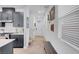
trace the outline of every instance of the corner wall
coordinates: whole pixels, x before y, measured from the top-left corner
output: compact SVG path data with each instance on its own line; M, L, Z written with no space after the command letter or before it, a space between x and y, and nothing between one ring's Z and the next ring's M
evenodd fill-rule
M27 28L27 17L29 17L29 8L27 6L24 10L24 48L27 48L28 47L29 37L29 28Z

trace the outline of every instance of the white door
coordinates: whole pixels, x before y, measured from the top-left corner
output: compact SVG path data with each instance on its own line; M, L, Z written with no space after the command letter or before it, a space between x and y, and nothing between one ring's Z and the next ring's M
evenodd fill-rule
M42 26L41 22L36 22L35 32L35 36L42 36Z

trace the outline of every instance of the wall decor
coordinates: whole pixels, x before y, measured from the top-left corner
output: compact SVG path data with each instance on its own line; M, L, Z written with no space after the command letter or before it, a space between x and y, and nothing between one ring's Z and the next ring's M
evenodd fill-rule
M53 6L50 10L49 12L48 19L50 26L50 30L54 32L54 26L55 14L55 6Z
M35 28L36 27L36 23L34 23Z
M29 17L26 17L26 28L29 28Z
M51 31L55 32L54 31L54 24L51 24Z
M48 21L50 21L50 15L48 13Z
M55 19L55 6L52 8L51 9L49 13L50 17L49 15L50 19L49 17L50 21L51 21Z

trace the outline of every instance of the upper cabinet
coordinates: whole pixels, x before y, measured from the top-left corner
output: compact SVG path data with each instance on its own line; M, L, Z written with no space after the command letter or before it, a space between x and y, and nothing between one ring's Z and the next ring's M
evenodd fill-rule
M2 14L2 20L13 20L14 17L13 14L15 12L15 8L9 8L5 7L1 9L3 10Z
M0 12L0 21L2 18L2 12Z
M20 27L23 27L24 21L24 17L22 16L24 16L23 12L19 12L19 21Z
M13 26L16 27L23 27L23 13L21 12L16 12L14 13L14 17Z
M23 27L23 20L24 22L23 18L24 19L23 15L24 17L23 12L16 12L15 9L16 8L4 7L2 8L2 12L0 12L0 19L2 23L3 21L6 22L13 22L13 26L16 27Z

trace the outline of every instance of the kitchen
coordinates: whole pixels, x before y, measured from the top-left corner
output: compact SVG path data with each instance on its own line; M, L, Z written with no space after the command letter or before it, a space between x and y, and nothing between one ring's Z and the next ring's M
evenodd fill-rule
M16 6L10 7L10 6L9 7L8 6L1 6L1 8L0 8L1 10L0 10L0 42L2 42L2 44L0 44L0 53L5 53L6 54L6 53L9 53L10 54L10 53L13 53L13 51L12 48L23 48L24 47L24 15L23 12L20 12L20 11L16 11ZM2 47L4 47L6 46L7 47L6 49ZM5 50L7 51L5 52ZM10 44L11 43L11 44ZM3 44L3 45L2 44ZM6 45L5 45L6 44ZM1 45L2 45L2 46ZM8 46L8 47L7 46ZM11 46L11 47L10 47ZM2 52L3 51L3 52Z

